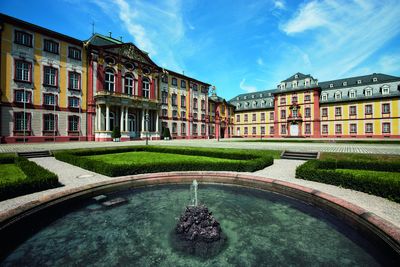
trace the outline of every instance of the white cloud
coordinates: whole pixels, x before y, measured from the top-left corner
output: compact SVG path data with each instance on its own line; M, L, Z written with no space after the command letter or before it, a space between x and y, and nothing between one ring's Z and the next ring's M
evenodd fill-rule
M244 78L243 78L240 83L240 85L239 85L241 89L248 93L256 92L257 90L258 89L254 86L246 85L245 84L246 79Z
M257 60L257 64L261 66L264 66L264 62L262 58L258 58Z
M290 36L295 35L298 47L305 53L303 61L317 63L312 66L315 68L314 74L319 76L320 79L341 77L350 73L356 69L372 55L400 33L400 6L396 0L379 1L375 2L364 0L345 0L333 1L327 0L317 1L315 0L300 6L299 9L293 17L281 26L281 30Z
M286 8L285 1L283 0L275 0L274 3L274 7L277 9L284 9Z

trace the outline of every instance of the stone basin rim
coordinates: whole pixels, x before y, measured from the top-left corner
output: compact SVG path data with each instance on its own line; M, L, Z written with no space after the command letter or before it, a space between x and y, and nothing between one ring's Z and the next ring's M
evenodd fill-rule
M252 188L276 193L291 197L318 207L338 217L354 227L369 238L392 250L400 259L400 228L388 221L371 212L349 202L326 193L307 187L271 178L266 178L249 174L230 172L202 171L153 173L124 176L100 182L93 183L47 194L34 200L23 203L16 208L0 212L0 234L10 226L26 219L31 215L44 209L52 207L64 202L82 198L92 197L100 194L114 192L126 189L157 185L178 184L189 184L195 179L200 183L233 185Z

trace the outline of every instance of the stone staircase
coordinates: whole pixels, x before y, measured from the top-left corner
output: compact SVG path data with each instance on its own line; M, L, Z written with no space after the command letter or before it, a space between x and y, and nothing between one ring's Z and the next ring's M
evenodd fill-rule
M18 152L17 155L21 157L30 158L48 157L52 157L52 155L50 151L32 151L30 152Z
M319 152L304 152L286 151L285 149L281 155L281 159L285 159L300 160L305 160L318 159L319 157Z

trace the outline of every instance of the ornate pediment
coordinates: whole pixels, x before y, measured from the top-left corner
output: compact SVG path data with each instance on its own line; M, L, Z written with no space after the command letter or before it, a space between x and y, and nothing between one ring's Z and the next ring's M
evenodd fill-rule
M119 47L108 48L107 51L109 51L115 54L122 55L120 56L126 57L132 60L138 61L149 65L153 65L153 64L143 53L143 52L133 45L128 43L129 44L124 44L117 46Z

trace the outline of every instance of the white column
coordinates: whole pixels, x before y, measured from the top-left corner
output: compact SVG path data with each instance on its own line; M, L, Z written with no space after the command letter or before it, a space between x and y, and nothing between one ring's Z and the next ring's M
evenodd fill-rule
M101 123L102 112L101 105L98 105L97 120L97 130L100 131L102 130Z
M145 130L145 111L146 110L142 109L141 116L142 121L141 130L143 133Z
M124 112L125 116L125 131L129 131L128 124L128 118L129 108L127 107L125 107L125 114Z
M159 131L159 115L158 111L155 112L156 116L156 127L155 130L157 134Z
M124 108L125 107L121 106L120 117L120 131L123 132L124 130L124 122L123 124L124 116Z
M106 131L110 131L110 127L109 114L109 107L110 106L106 105Z

